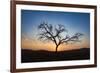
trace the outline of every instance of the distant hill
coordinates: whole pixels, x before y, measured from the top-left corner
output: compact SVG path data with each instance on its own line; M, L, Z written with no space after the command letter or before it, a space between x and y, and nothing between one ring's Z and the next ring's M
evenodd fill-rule
M71 60L81 60L90 59L90 49L88 48L84 48L80 49L67 51L65 51L57 52L57 53L49 51L41 50L36 51L24 49L21 50L21 61L22 63L27 62L41 62L54 61L58 61Z

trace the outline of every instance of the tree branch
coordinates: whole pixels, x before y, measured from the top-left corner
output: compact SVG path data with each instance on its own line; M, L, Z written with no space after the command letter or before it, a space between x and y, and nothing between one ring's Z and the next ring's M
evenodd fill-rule
M51 24L50 26L45 23L39 25L39 29L41 29L45 30L45 33L42 34L45 34L45 38L49 38L53 40L52 41L57 45L57 42L54 36L53 35L53 31L51 34L52 26ZM49 36L50 37L47 36L48 34Z

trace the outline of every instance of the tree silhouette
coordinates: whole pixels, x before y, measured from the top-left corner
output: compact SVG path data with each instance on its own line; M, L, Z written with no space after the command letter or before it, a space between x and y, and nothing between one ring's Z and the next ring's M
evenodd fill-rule
M84 34L80 33L76 33L72 36L69 36L68 34L68 30L66 30L64 26L60 24L57 25L57 27L53 27L53 25L49 24L46 22L42 22L38 27L39 30L41 30L39 36L40 34L39 39L46 40L48 40L54 42L54 44L57 46L55 47L56 51L54 52L57 52L57 50L59 46L59 45L64 44L64 43L69 44L69 42L79 42L80 41L80 37ZM61 36L64 34L65 34L65 36Z

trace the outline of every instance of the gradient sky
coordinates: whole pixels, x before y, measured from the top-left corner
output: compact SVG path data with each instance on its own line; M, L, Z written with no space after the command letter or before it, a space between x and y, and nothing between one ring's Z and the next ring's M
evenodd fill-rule
M29 49L38 50L42 50L40 49L45 50L43 49L53 51L55 48L55 44L54 44L51 42L45 42L38 40L38 35L40 31L37 29L41 22L45 21L49 23L50 24L51 24L55 27L58 25L56 24L61 24L65 26L65 27L68 31L69 35L72 35L76 33L77 32L83 33L84 35L81 42L76 44L62 45L59 47L59 50L66 50L80 48L89 48L90 42L90 14L88 13L71 12L65 12L49 11L45 11L29 10L21 10L21 37L22 43L21 47L24 49Z

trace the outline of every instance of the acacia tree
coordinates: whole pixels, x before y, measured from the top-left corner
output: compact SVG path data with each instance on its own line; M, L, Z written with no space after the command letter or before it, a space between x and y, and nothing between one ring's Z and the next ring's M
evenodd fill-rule
M49 24L46 22L42 22L38 27L39 30L41 30L39 36L40 34L39 39L52 41L56 46L55 49L56 49L55 52L57 52L58 47L62 44L67 43L65 44L69 44L69 42L76 42L80 41L80 37L84 34L80 33L76 33L72 36L69 36L68 34L68 30L66 30L64 26L60 24L57 25L57 27L53 27L53 25ZM66 36L62 36L63 32L65 35Z

